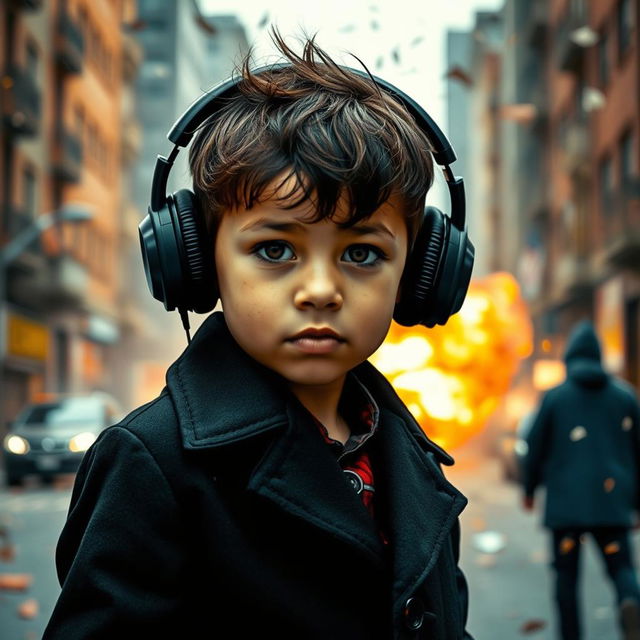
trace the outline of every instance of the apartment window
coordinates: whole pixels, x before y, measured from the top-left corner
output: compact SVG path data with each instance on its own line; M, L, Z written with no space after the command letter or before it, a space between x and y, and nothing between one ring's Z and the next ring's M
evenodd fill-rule
M632 131L628 130L622 137L620 141L620 182L623 189L628 188L634 175L635 171L633 151L633 138Z
M612 158L609 156L605 156L600 163L599 172L599 178L601 202L602 211L604 216L608 216L612 213L613 205L613 192L614 188L613 179L613 167Z
M609 79L609 36L608 31L605 27L601 33L598 45L598 61L599 79L601 88L605 89Z
M631 35L633 27L632 16L632 5L631 0L620 0L617 7L617 17L618 47L618 52L620 60L624 56L631 42Z
M39 58L38 49L36 45L31 41L29 41L26 46L26 69L31 78L36 79L37 77L39 62Z
M37 186L36 175L33 169L29 167L26 167L23 172L23 196L22 201L25 213L28 219L33 219L36 217L37 209Z

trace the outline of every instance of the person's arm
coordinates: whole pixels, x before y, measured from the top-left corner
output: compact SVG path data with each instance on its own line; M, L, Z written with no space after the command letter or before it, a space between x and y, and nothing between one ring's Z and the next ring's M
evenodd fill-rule
M77 476L68 518L57 546L56 563L62 590L42 640L114 639L128 637L161 637L175 625L179 616L181 584L184 561L179 509L171 489L159 466L140 439L124 427L108 428L85 456Z
M456 582L458 593L458 597L460 605L460 613L463 624L464 634L462 640L474 640L466 628L467 624L469 603L469 597L467 581L462 571L459 566L460 546L460 523L458 519L452 532L452 541L456 570Z
M523 502L524 508L529 510L533 508L535 491L541 480L542 471L548 450L549 442L550 416L551 412L549 395L547 394L543 397L541 405L525 438L527 445L527 451L522 460L522 480L524 493Z

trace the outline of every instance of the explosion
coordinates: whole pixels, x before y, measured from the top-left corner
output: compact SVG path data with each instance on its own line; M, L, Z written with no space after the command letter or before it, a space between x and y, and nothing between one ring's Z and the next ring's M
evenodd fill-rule
M484 428L488 419L508 389L521 360L529 356L532 350L532 326L516 280L510 274L500 272L472 282L461 311L450 318L446 325L429 329L422 326L406 327L393 323L384 342L369 360L385 375L425 432L434 442L449 450L459 446Z

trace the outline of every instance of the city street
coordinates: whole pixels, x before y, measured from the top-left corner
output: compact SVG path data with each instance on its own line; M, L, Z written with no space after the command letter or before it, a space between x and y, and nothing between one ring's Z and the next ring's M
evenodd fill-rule
M468 627L477 640L508 640L527 636L539 640L553 640L554 636L546 546L546 532L539 527L539 516L523 512L519 506L519 492L515 486L503 481L499 463L493 459L482 459L465 449L454 452L457 464L446 472L449 478L471 500L462 517L463 545L461 563L470 585L470 619ZM69 477L51 487L41 487L35 483L20 490L0 490L0 525L9 533L8 546L15 545L15 559L0 559L0 574L29 574L32 579L31 585L24 591L0 590L0 626L3 640L37 640L41 635L58 593L54 564L55 543L65 518L70 496ZM582 592L586 623L586 640L617 640L612 593L604 580L600 561L589 543L585 555ZM20 616L19 607L32 599L39 603L36 616L27 619ZM640 535L634 535L636 555L640 554Z

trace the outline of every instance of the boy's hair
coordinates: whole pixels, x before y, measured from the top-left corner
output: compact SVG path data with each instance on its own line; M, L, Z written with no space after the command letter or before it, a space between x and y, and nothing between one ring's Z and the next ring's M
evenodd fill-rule
M311 39L306 40L301 57L297 55L274 28L272 38L289 65L254 75L250 68L250 53L242 61L237 93L200 128L190 148L189 157L195 193L210 232L214 233L224 211L243 206L249 209L263 198L272 197L277 187L287 185L287 190L277 192L283 208L291 208L308 201L314 205L315 213L310 222L332 217L341 198L346 198L348 217L340 226L348 227L368 217L393 195L399 197L405 208L410 246L415 236L427 193L433 181L433 163L428 139L404 106L380 88L372 79L359 76L341 67Z

